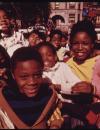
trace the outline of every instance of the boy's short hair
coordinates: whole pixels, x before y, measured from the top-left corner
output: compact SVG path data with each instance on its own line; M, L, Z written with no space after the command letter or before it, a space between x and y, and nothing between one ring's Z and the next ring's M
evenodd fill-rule
M56 50L54 46L49 42L42 42L35 46L35 47L38 51L41 47L45 46L51 49L54 55L56 55Z
M62 39L62 31L61 31L57 29L56 30L52 30L50 34L50 38L52 39L55 34L57 34L61 36Z
M34 60L40 64L43 69L43 65L44 66L42 58L39 52L33 47L22 47L18 49L14 52L14 53L11 58L11 70L13 71L16 67L17 62L21 62L29 60Z
M71 30L70 37L70 43L72 43L73 39L76 34L76 33L81 32L86 32L91 38L93 42L94 45L97 38L97 35L95 34L97 34L95 30L94 26L90 20L82 20L84 21L79 21L75 24L73 25Z
M28 33L26 38L29 38L31 35L32 34L34 33L38 35L40 39L41 37L42 40L46 40L46 36L43 32L39 32L39 30L35 30L31 31L30 33Z

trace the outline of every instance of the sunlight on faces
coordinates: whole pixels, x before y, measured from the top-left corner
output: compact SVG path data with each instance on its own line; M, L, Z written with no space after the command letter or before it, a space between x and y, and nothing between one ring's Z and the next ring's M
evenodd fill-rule
M80 61L84 61L90 57L92 52L93 47L92 38L85 32L78 32L74 37L71 44L71 51L73 52L74 58L75 60Z
M43 59L44 65L44 70L47 70L55 65L57 61L57 57L52 51L49 47L45 46L42 46L39 50L40 53Z
M33 97L37 95L39 91L40 86L42 81L42 69L41 65L36 61L34 60L29 60L25 61L17 62L16 67L14 70L13 74L14 76L14 78L18 85L20 92L23 93L28 97Z

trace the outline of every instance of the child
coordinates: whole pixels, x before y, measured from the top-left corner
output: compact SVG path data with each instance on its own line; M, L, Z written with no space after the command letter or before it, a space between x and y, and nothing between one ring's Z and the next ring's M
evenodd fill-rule
M53 30L52 32L51 30L50 37L50 41L52 45L56 48L56 52L57 51L59 50L61 46L62 32L59 30Z
M30 46L34 46L40 43L41 42L45 41L46 39L46 37L44 33L42 32L37 31L39 30L35 30L31 32L30 33L28 37L28 39Z
M94 47L97 36L96 35L95 29L92 23L90 22L92 21L82 20L84 21L79 21L75 24L73 25L70 35L70 48L73 56L66 63L70 66L72 70L82 81L86 81L91 82L92 75L93 71L93 66L94 68L95 61L97 58L98 57L93 57Z
M42 80L43 62L41 56L36 50L30 47L24 47L15 51L11 59L11 66L12 72L15 82L16 83L12 85L14 86L9 86L6 88L0 90L0 116L0 126L1 129L5 128L8 129L34 129L59 128L60 128L62 124L62 120L61 116L57 107L57 99L56 92L52 89L51 89L46 85L42 84ZM51 120L50 117L52 117L53 112L59 113L57 117L57 115ZM54 112L55 108L58 111L56 112L55 110Z
M92 77L94 65L96 61L97 58L98 60L98 55L97 57L93 57L94 47L95 43L97 38L95 29L91 21L85 20L81 21L79 21L75 24L73 25L70 35L70 49L72 53L73 56L67 61L67 63L71 68L74 74L79 77L82 81L86 81L90 83L91 83L92 79ZM86 90L84 91L87 91L87 88L85 87L82 88ZM78 87L79 92L80 91L80 87ZM95 94L95 88L94 86L94 91L93 91ZM75 87L77 87L76 85Z
M50 33L50 38L51 40L50 41L52 45L53 45L55 48L56 49L57 55L60 61L63 61L64 57L67 51L67 48L63 46L67 46L65 44L68 44L66 43L67 37L62 33L62 31L59 30L53 30L53 31L51 31L51 33ZM66 37L66 38L65 37ZM65 38L65 39L64 39Z
M27 40L24 38L23 34L17 31L13 30L11 20L11 18L9 14L5 9L0 7L0 28L1 32L0 37L1 35L0 44L1 45L5 48L9 55L11 57L13 53L16 49L24 46L28 46L29 45Z
M43 59L44 64L44 68L43 77L46 78L46 77L50 79L53 84L58 85L58 88L55 89L59 89L61 91L66 92L64 93L70 92L71 88L71 86L80 81L72 72L71 70L65 63L61 62L58 61L56 51L53 45L52 44L47 42L48 43L43 43L38 45L37 48L39 51ZM56 85L55 87L57 87Z

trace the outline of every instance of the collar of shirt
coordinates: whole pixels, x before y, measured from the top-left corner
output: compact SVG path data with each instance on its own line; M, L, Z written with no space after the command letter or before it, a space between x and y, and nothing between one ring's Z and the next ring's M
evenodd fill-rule
M60 64L61 63L57 62L54 67L50 68L44 72L47 72L59 70L58 69L60 66Z

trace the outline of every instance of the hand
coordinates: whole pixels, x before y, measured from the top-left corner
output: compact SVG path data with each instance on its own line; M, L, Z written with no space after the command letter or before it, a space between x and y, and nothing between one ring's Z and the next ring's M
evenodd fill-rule
M94 88L91 83L84 81L77 83L72 87L72 93L76 93L74 92L79 93L81 93L79 92L84 93L93 93Z

